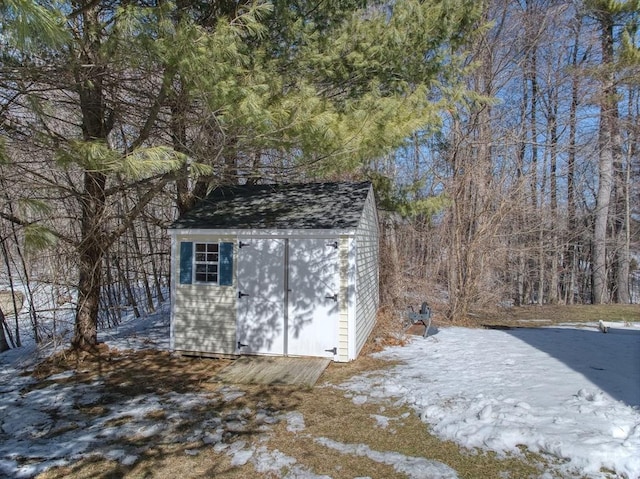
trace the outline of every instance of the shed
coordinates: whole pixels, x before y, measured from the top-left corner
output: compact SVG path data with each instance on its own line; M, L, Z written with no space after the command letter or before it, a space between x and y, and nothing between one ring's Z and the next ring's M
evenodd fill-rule
M248 185L216 188L201 202L174 222L169 230L171 241L171 349L184 354L227 356L250 354L259 355L324 357L341 363L355 359L373 328L379 303L378 242L378 221L373 188L369 182L354 183L327 183Z

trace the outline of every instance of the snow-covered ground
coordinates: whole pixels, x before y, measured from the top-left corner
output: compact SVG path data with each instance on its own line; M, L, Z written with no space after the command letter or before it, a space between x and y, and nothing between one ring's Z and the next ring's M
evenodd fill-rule
M572 477L603 477L602 468L615 472L618 478L640 479L640 324L626 326L612 327L607 334L602 334L595 325L579 328L572 326L532 329L490 330L445 328L427 339L416 339L405 347L395 347L380 353L381 357L402 362L400 366L354 378L342 385L356 403L383 398L393 398L411 406L440 438L452 440L466 447L520 454L518 446L523 445L529 449L558 459L557 471Z
M467 447L519 455L521 445L556 460L551 472L568 477L603 477L640 478L640 323L612 328L605 335L594 327L567 326L550 328L499 330L443 328L430 338L415 338L406 346L387 349L380 356L401 363L390 368L360 375L337 387L357 405L370 401L390 401L410 405L436 435ZM196 455L206 448L228 455L232 465L252 464L257 471L280 477L309 479L320 478L294 458L268 448L267 439L273 424L285 420L291 433L306 434L303 414L295 411L284 413L243 408L205 420L197 430L182 428L195 409L203 404L232 403L245 393L232 387L223 387L215 394L151 394L109 405L108 413L95 418L79 413L99 403L101 383L54 382L60 377L48 377L50 385L34 388L34 378L20 374L32 364L33 350L27 347L0 355L0 477L30 477L57 464L66 464L95 453L132 466L144 451L114 445L119 438L161 436L164 443L201 443L201 449L185 449L185 454ZM407 457L392 451L374 451L365 444L343 444L320 436L313 441L340 453L364 456L379 463L390 465L410 478L456 478L456 472L444 464L425 457ZM142 320L133 321L100 334L100 339L119 349L168 348L168 315L166 310ZM265 437L251 443L238 438L249 421L258 419ZM380 428L398 419L381 414L374 417ZM154 410L169 412L162 421L154 419ZM541 478L553 477L541 470ZM601 468L614 472L603 475Z

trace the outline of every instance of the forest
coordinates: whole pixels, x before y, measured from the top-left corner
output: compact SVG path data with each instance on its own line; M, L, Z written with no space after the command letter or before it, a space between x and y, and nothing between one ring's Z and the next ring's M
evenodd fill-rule
M381 228L381 300L385 308L406 308L408 288L417 289L450 320L464 319L484 307L556 304L638 303L640 299L640 37L638 30L640 1L634 0L288 0L0 0L0 292L10 293L0 303L0 351L21 345L18 312L27 303L32 336L40 343L70 328L74 348L95 347L99 328L117 325L125 314L140 316L168 302L169 252L168 226L214 187L231 184L370 180L376 190ZM44 290L50 298L46 312L35 299ZM60 313L65 307L73 312L71 323Z

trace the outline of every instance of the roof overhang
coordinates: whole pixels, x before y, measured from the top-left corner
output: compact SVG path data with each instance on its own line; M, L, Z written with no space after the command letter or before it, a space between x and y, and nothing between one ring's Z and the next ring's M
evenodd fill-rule
M181 236L223 236L263 238L327 238L347 236L355 236L356 232L356 228L342 229L293 229L289 230L285 229L200 229L175 228L167 230L170 236L174 237Z

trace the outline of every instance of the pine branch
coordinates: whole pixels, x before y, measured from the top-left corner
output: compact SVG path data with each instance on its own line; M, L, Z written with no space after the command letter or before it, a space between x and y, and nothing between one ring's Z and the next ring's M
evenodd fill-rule
M163 76L162 85L147 116L146 120L138 136L131 144L128 148L129 151L132 151L139 147L149 138L152 128L156 122L159 113L166 100L171 81L174 75L174 69L166 69Z
M130 209L128 213L125 214L123 222L115 229L110 233L107 234L103 243L105 249L109 248L116 240L130 228L135 220L139 216L150 201L154 199L157 195L168 183L177 179L178 173L171 171L173 172L166 173L161 180L156 183L153 187L149 189L139 198L134 207Z

